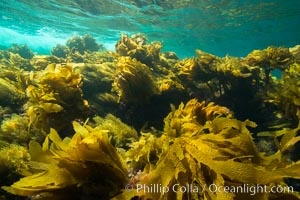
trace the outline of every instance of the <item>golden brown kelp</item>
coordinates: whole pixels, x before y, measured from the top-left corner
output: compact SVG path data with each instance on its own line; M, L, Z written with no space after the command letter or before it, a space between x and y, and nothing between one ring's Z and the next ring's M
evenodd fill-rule
M120 119L111 114L108 114L103 118L99 116L94 117L93 120L95 122L98 129L107 130L109 131L107 135L111 138L111 142L115 147L127 149L130 144L135 141L138 140L138 135L135 129L122 122Z
M70 50L67 46L59 44L56 45L56 46L51 49L51 55L55 56L59 58L67 58L67 56L70 52Z
M77 51L81 54L84 54L84 52L90 52L97 51L104 48L103 45L97 43L95 39L91 35L87 34L86 34L81 37L79 36L75 36L67 40L66 45L72 53L72 51Z
M78 64L75 71L82 75L82 80L83 84L81 88L84 92L84 96L88 101L90 106L90 110L94 113L114 113L118 106L118 95L112 92L112 84L114 80L114 76L116 67L113 62L109 62L112 57L107 57L108 60L104 62L99 58L94 58L99 61L95 62L97 63L92 63L92 59L86 63Z
M221 81L224 79L241 78L245 78L253 76L253 78L257 78L259 71L257 67L250 66L246 63L240 58L227 56L223 58L218 57L199 50L196 50L197 57L195 58L193 57L182 61L177 63L175 67L179 69L179 75L188 80L203 82L210 81L217 79ZM228 80L229 83L232 80Z
M25 91L26 91L28 80L29 82L29 73L21 69L17 68L11 68L7 65L2 68L0 68L0 103L2 106L6 106L8 107L15 112L19 112L19 110L26 101L27 100Z
M246 58L245 59L249 65L253 66L259 66L263 68L271 68L271 70L276 69L285 69L288 65L289 63L293 62L293 57L288 48L274 47L268 47L267 49L261 50L255 50L248 54Z
M287 177L300 178L299 161L295 163L285 159L279 159L278 155L281 155L288 149L283 147L275 154L270 156L266 156L258 152L254 143L250 132L247 127L255 127L256 124L248 120L243 122L232 118L228 114L228 110L222 107L214 106L205 106L196 102L196 100L191 100L185 107L181 106L177 111L173 111L173 113L182 113L183 115L179 115L171 114L165 119L172 118L165 121L165 125L164 134L159 138L152 136L142 137L139 142L134 143L133 148L128 151L127 158L131 161L140 162L143 170L132 179L132 185L133 191L124 193L114 199L129 199L134 196L138 196L142 199L216 199L275 199L279 197L283 199L296 198L297 193L268 193L272 187L285 187L284 178ZM280 140L283 146L289 147L294 145L300 139L294 134L290 134ZM238 192L232 191L237 187L244 187L242 186L251 187L260 186L266 188L266 192L262 191L250 192L251 191ZM231 191L212 191L212 186L220 188L232 188ZM176 121L180 122L175 126L169 124ZM156 154L156 159L153 160L152 154ZM177 131L181 132L178 134L173 134ZM184 110L187 112L184 116Z
M18 180L23 176L26 175L26 170L29 170L28 162L30 161L31 157L27 147L15 144L3 143L5 142L1 141L0 148L0 177L1 175L0 184L1 186L5 185L9 185L12 184ZM3 189L0 193L3 194ZM4 196L1 198L6 199ZM8 196L7 199L11 199Z
M141 62L151 67L153 67L155 63L159 62L160 58L160 51L163 45L159 42L152 42L151 44L147 44L147 39L145 35L141 34L135 34L130 37L126 35L121 34L121 38L117 43L115 47L116 47L116 52L120 54L122 56L129 56L136 59Z
M12 52L12 53L20 55L21 57L27 59L31 59L34 55L34 54L30 48L25 44L25 45L12 44L12 46L11 47L7 49L7 51Z
M75 36L67 40L66 45L57 44L51 51L51 55L52 55L68 62L83 62L84 60L84 55L87 55L93 52L98 52L96 51L101 50L103 51L105 49L102 44L97 43L95 38L88 34L86 34L82 36Z
M150 68L146 65L130 57L123 56L118 59L116 71L114 77L113 89L117 92L119 96L119 100L127 104L143 104L148 102L151 96L158 93L158 87L155 82Z
M71 199L79 196L85 199L97 199L101 198L108 199L117 193L127 183L127 170L124 161L115 148L110 144L106 130L102 130L97 128L93 128L89 126L82 126L78 123L74 121L73 125L75 132L73 137L62 140L54 129L51 130L42 146L33 141L29 145L31 160L28 164L30 168L28 171L30 174L16 182L9 187L2 187L7 191L16 195L25 196L32 196L39 195L40 199L61 199L62 197L66 199Z
M83 62L86 63L97 64L101 64L109 62L113 62L116 59L117 55L115 52L109 51L103 51L99 52L93 52L85 53L83 56Z
M35 55L30 61L30 62L34 69L34 71L43 70L50 64L53 63L61 63L65 62L65 59L62 59L55 56L38 55Z
M25 92L22 88L19 87L18 82L19 81L13 81L7 78L0 78L0 101L1 105L5 106L18 107L24 103L26 99Z
M267 101L279 106L283 112L285 117L290 118L297 120L296 113L300 108L300 89L299 91L300 85L300 64L298 63L294 63L290 65L288 69L284 70L282 75L282 79L278 80L278 79L273 80L272 83L271 87L268 88L267 95L268 96L264 97Z
M32 75L32 85L29 85L27 89L27 95L30 100L26 103L25 108L29 117L30 124L47 132L49 131L50 127L60 130L64 127L65 128L75 119L82 119L86 116L88 107L87 102L82 97L82 92L80 88L81 84L81 78L80 74L74 72L72 65L49 64L47 68Z
M222 104L235 108L232 106L240 106L233 111L244 108L246 107L238 104L246 101L244 100L254 99L253 95L258 89L260 82L261 74L259 68L255 66L250 66L240 58L227 56L222 58L204 52L199 50L196 50L197 57L188 58L181 61L176 64L175 67L178 71L179 77L184 87L191 95L200 99L205 99L205 100L222 102ZM246 96L246 99L242 99Z
M197 56L199 57L195 58L193 57L185 59L178 63L175 67L179 69L179 75L185 76L187 80L200 80L207 81L213 78L216 71L216 66L219 61L220 63L220 58L216 56L203 52L199 50L196 50Z
M4 148L1 144L0 157L0 169L1 177L5 176L4 175L3 172L7 172L7 170L14 171L20 174L29 169L28 164L27 162L30 161L30 155L28 149L25 147L14 144L7 144Z
M282 70L287 69L290 64L293 63L294 58L292 54L290 52L288 48L274 47L268 47L267 49L261 50L255 50L250 53L245 57L245 61L251 66L258 66L265 70L265 83L267 84L269 83L270 73L272 70L277 69Z
M297 63L300 63L300 45L296 45L296 46L289 48L289 50L293 56L294 57L294 61Z
M270 152L258 152L249 129L254 130L256 124L246 118L256 121L258 126L271 119L261 115L260 109L272 105L263 111L268 115L280 114L278 107L282 108L289 118L297 116L299 67L297 61L298 49L290 50L293 57L284 49L272 47L248 55L246 59L228 56L222 58L197 50L197 57L181 60L173 53L160 53L161 44L157 42L148 44L145 36L138 34L130 37L122 35L116 46L116 52L94 52L83 50L82 37L68 43L72 50L68 53L60 52L63 58L34 56L30 61L10 52L0 52L0 84L4 88L1 102L4 107L0 112L2 122L0 147L1 183L12 187L3 187L8 191L17 195L43 199L108 199L118 194L115 199L129 199L134 196L144 199L207 199L256 199L260 200L273 199L300 199L295 193L269 193L261 192L256 194L228 192L212 192L208 187L212 184L223 187L252 186L261 185L268 189L274 186L285 187L284 178L299 179L299 161L288 154L299 140L299 128L278 129L272 134L268 131L259 133L273 136L276 144ZM276 80L270 73L268 84L266 88L266 75L269 69L281 69L283 80ZM93 128L84 123L88 110L87 103L84 99L88 99L92 117L99 115L103 117L94 117ZM151 192L144 190L143 186L169 188L168 192ZM19 113L25 110L25 114L16 114L8 116L14 106L8 103L16 99L18 106L13 112ZM73 119L81 123L73 122L75 133L73 137L62 140L60 135L69 135L74 132L71 126ZM129 193L122 190L128 181L133 190ZM122 122L128 122L137 129L141 129L140 134ZM233 112L244 120L240 121L232 117ZM171 106L171 112L167 115L170 102L178 106ZM192 97L199 97L200 102L194 99L182 104ZM21 175L26 177L13 184ZM14 142L24 146L7 145ZM19 109L28 98L23 110ZM189 192L179 191L189 187ZM127 161L128 167L125 166L123 159ZM260 55L269 59L260 59ZM85 63L67 63L72 61ZM232 108L232 112L224 106ZM205 104L204 99L211 103ZM213 101L223 106L215 105ZM39 141L46 139L43 144ZM291 64L293 59L297 63ZM258 118L265 118L259 122Z
M14 53L7 51L0 51L0 56L1 64L4 64L6 69L15 69L20 70L20 69L24 70L28 70L28 71L33 69L32 65L30 63L30 59L21 57L19 54Z
M0 135L0 140L10 143L14 143L19 144L26 146L29 142L29 141L33 139L40 142L44 140L45 135L41 130L37 129L34 127L29 127L30 121L28 116L24 114L20 115L12 113L8 119L8 117L4 119L3 120L1 124Z
M164 132L172 137L178 137L182 135L182 134L186 134L191 136L196 134L202 128L206 121L210 121L218 115L222 115L226 116L231 114L229 109L225 107L215 105L211 103L206 106L204 102L199 102L195 99L191 99L193 100L188 101L185 106L182 102L176 110L174 106L172 106L172 112L168 114L168 115L164 120L165 125L164 126Z

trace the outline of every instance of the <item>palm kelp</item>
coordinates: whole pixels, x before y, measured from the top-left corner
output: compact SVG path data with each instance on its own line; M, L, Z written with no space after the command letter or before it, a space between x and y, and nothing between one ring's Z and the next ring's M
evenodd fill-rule
M139 166L144 171L132 179L136 179L133 186L135 193L125 193L114 199L129 199L135 196L139 196L143 199L245 199L247 195L254 199L276 199L278 195L282 199L296 198L297 194L276 194L259 192L250 194L236 193L233 190L246 184L253 187L258 185L262 185L266 186L266 191L270 191L273 186L282 187L286 185L283 178L288 177L300 178L300 173L299 168L300 162L293 162L288 160L283 156L284 152L300 139L294 135L300 128L295 129L292 134L287 133L280 141L281 146L276 153L270 156L266 156L258 151L252 139L252 137L247 127L256 127L255 123L249 120L243 122L232 118L230 114L226 108L218 106L210 105L205 106L203 102L199 103L195 100L191 100L184 107L183 103L178 109L171 112L165 120L165 128L163 134L158 138L152 138L148 136L145 144L145 135L140 141L133 143L133 148L128 151L127 156L128 161L135 166ZM214 192L211 186L221 188L232 188L231 192L220 191ZM150 156L153 152L156 156L156 159ZM156 187L156 191L152 190ZM141 145L143 148L141 152Z
M73 71L73 67L69 65L49 64L45 70L36 73L32 75L32 84L28 85L27 91L28 101L24 106L30 119L30 125L40 128L45 131L48 132L51 127L59 130L69 124L75 119L84 119L87 112L88 103L82 98L82 92L80 88L81 82L81 76Z
M51 51L51 55L64 59L66 59L70 62L71 61L77 62L75 61L81 61L82 63L82 56L86 53L96 52L100 49L102 50L104 49L103 45L97 43L95 39L91 35L87 34L85 34L85 35L81 37L79 36L75 36L67 40L66 45L57 44Z
M2 189L0 193L2 199L87 199L162 199L204 199L208 200L221 199L300 199L296 180L300 179L300 161L294 152L298 151L300 110L299 105L299 47L290 48L274 47L250 52L245 58L229 56L219 57L196 49L196 57L181 59L173 52L161 52L162 46L160 42L149 43L145 35L136 34L132 36L122 35L116 46L116 52L105 50L91 35L77 36L69 39L65 45L58 45L51 50L52 56L34 55L27 46L15 45L11 48L0 52L0 117L1 121L0 136L0 172ZM281 71L281 78L273 76L275 70Z
M118 61L113 85L113 89L118 92L119 100L127 104L142 104L148 101L151 96L158 93L158 88L154 82L152 73L150 69L147 65L141 63L135 59L131 59L130 57L120 57Z
M107 198L117 193L127 181L127 172L125 164L121 157L110 143L108 138L107 131L96 128L94 129L88 126L82 126L78 123L74 121L73 125L75 132L72 138L65 138L63 141L55 130L51 129L42 146L33 140L29 144L29 150L31 159L27 164L29 169L25 172L29 175L21 179L10 187L4 187L4 189L14 194L25 196L41 194L46 198L50 197L53 199L66 198L66 196L72 197L77 194L69 194L67 193L77 187L79 194L84 194L85 198L92 199L100 194L101 197ZM60 191L63 190L68 194ZM50 145L50 140L53 143Z

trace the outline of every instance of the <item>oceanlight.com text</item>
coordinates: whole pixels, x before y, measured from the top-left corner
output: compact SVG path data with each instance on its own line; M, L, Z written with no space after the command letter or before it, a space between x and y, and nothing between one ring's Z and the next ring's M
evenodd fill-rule
M130 190L136 190L137 192L150 193L162 193L162 194L170 192L179 193L203 193L204 191L208 191L214 193L224 193L245 194L254 195L260 193L292 193L294 190L292 186L285 186L277 185L273 186L259 185L260 184L253 185L245 184L237 186L219 186L215 184L205 185L204 184L201 188L199 185L191 184L183 185L175 184L172 186L164 186L161 184L152 184L148 185L144 184L137 184L133 186L129 184L125 186L125 190L129 191Z

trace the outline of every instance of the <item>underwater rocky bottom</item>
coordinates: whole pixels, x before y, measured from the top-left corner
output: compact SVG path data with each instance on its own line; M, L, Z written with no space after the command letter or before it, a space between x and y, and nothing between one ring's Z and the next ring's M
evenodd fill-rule
M288 48L278 47L271 47L261 50L254 50L245 57L218 57L197 49L194 57L181 59L173 52L161 52L162 44L158 42L148 42L146 36L141 34L130 35L121 35L115 46L115 51L108 51L90 35L76 36L67 40L65 45L58 45L53 48L50 55L36 55L25 45L14 44L11 48L0 51L0 115L1 119L0 136L0 182L2 187L0 199L40 199L44 200L77 199L83 200L102 199L124 200L137 199L167 200L180 199L201 199L205 200L224 199L289 200L300 199L299 191L300 165L299 157L300 103L300 46Z

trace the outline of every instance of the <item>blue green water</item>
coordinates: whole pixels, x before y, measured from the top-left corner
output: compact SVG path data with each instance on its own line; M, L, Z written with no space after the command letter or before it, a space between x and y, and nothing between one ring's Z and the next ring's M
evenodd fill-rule
M163 51L174 51L182 57L195 55L194 50L199 49L220 56L228 54L235 56L245 56L254 49L263 49L270 45L290 47L300 43L300 1L292 0L246 0L242 1L234 0L119 0L0 0L0 44L1 48L9 46L13 43L26 44L34 51L40 54L49 54L51 49L57 44L64 44L67 39L75 35L90 34L107 48L113 50L115 44L120 37L120 32L131 34L139 32L145 33L150 41L158 40L162 42L164 46Z

